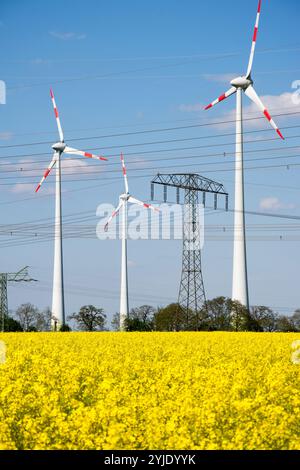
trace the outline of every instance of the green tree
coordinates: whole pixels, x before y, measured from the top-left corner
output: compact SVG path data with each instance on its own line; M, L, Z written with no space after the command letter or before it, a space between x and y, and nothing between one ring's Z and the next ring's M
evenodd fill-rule
M247 308L237 301L231 301L231 329L234 331L257 331L258 326L256 320L252 319L249 312Z
M65 323L61 325L59 329L60 332L67 332L71 331L71 327L66 323Z
M300 309L297 309L292 316L292 320L295 330L300 331Z
M141 320L138 318L132 318L128 317L125 321L125 327L126 331L152 331L153 327L153 323L151 321L145 322Z
M186 316L184 312L180 306L176 303L172 303L164 307L160 307L155 311L153 319L154 327L155 331L181 331L185 329L186 325Z
M153 316L155 311L153 307L148 305L141 305L143 306L132 308L130 311L128 317L125 321L125 329L128 331L149 331L153 330ZM111 325L114 331L118 331L120 326L120 317L119 313L115 313L111 321Z
M23 329L20 323L15 319L10 316L5 316L4 319L4 331L9 332L19 332L23 331Z
M74 313L67 318L75 321L81 330L85 331L103 331L105 325L106 317L102 308L98 308L92 305L88 305L81 307L78 313Z
M206 320L209 331L228 331L232 329L231 320L232 322L232 300L223 296L220 296L206 302L207 319Z
M276 324L276 331L283 332L293 332L297 331L294 324L293 323L292 318L284 315L282 315L278 317Z
M261 331L268 332L272 332L276 331L277 314L273 312L273 310L268 307L264 306L253 306L250 310L250 315L252 319L256 322L259 327L260 332Z
M154 307L147 305L143 305L139 307L132 308L130 312L128 317L125 322L125 326L127 331L149 331L153 330L153 323Z
M223 296L220 296L206 302L206 311L207 315L204 319L204 324L206 324L208 330L213 331L259 331L259 326L255 320L250 315L246 307L245 307L239 302Z

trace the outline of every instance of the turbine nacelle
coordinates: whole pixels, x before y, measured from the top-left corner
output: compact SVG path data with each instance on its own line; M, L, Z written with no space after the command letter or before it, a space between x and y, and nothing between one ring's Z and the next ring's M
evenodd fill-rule
M65 150L66 146L67 145L63 142L58 142L52 145L52 149L58 152L62 152L61 153Z
M130 199L130 194L128 193L124 193L119 196L120 201L128 201L129 197Z
M237 77L230 82L232 86L233 86L236 88L241 88L244 90L246 90L249 86L253 84L251 77L242 76L238 76L240 77Z

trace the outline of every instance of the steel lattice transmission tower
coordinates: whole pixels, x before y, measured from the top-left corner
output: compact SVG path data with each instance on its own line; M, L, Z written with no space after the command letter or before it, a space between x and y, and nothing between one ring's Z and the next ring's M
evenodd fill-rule
M28 270L28 265L19 271L15 273L0 273L0 312L1 330L3 333L4 329L5 319L8 315L8 305L7 286L8 282L31 282L36 280L29 277Z
M224 195L226 199L226 210L228 210L228 194L225 190L222 184L196 174L159 174L151 181L151 199L154 200L154 184L164 185L164 202L167 202L167 187L175 187L177 192L176 204L180 204L180 190L184 190L183 232L182 270L181 277L178 300L179 307L184 313L186 329L198 329L200 325L199 312L205 306L206 300L201 261L201 232L202 228L199 213L199 193L202 193L202 199L201 203L205 209L206 199L206 193L210 193L214 194L214 208L217 209L217 201L218 195ZM193 324L190 322L193 318Z

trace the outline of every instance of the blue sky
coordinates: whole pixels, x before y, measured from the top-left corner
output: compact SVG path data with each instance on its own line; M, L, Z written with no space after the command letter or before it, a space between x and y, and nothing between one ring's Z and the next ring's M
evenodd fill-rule
M235 104L234 97L205 113L201 108L229 88L229 79L246 71L257 5L256 0L241 3L237 1L226 2L172 1L53 1L49 2L2 0L0 9L1 77L7 85L7 105L0 105L1 221L1 271L14 271L29 264L32 276L40 280L38 284L11 286L9 290L9 307L15 309L20 303L29 301L43 308L51 304L53 241L51 237L54 212L53 175L36 196L33 189L51 158L51 143L58 139L48 88L53 87L67 143L85 150L92 149L109 156L109 166L96 162L72 160L66 164L63 186L63 212L73 237L64 239L66 310L71 313L87 302L102 306L109 315L119 309L120 242L116 241L99 241L92 233L97 224L96 209L101 202L116 203L123 186L119 160L120 150L125 154L132 193L140 199L149 200L150 180L157 172L196 172L223 183L230 194L230 207L233 208L233 174L234 128L232 122ZM253 167L245 172L247 211L266 212L275 217L247 215L250 304L266 304L285 314L300 306L298 282L300 194L299 177L299 147L298 114L300 106L292 101L292 82L300 78L299 58L300 44L298 35L300 6L296 0L264 0L253 73L256 90L269 107L287 140L282 143L264 119L253 119L245 122L245 167ZM130 306L149 304L162 305L177 299L181 266L181 241L129 241ZM231 294L233 213L208 211L205 220L207 229L203 257L203 268L207 297ZM246 118L255 118L261 116L245 97L244 102ZM89 225L91 237L83 237L78 224ZM177 130L137 134L138 131L164 129L184 126ZM155 142L175 139L182 141L164 144ZM190 128L186 125L211 124Z

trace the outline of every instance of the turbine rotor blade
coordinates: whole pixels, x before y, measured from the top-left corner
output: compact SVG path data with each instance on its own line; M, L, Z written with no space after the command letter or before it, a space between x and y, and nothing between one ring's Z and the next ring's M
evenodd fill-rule
M61 125L58 111L55 100L54 96L53 91L54 90L50 89L50 94L54 110L57 126L61 142L64 142L64 138L62 129Z
M117 207L112 213L108 220L107 221L106 225L105 223L104 231L107 232L109 223L110 223L113 218L117 215L124 203L123 199L122 201L120 201L118 206Z
M57 156L56 152L55 152L51 161L48 167L44 173L44 174L40 182L36 188L35 190L36 194L39 190L41 186L45 179L46 179L57 161Z
M247 70L246 77L249 78L251 74L254 57L255 50L257 38L259 24L261 9L262 0L259 0L257 13L253 36L251 49L248 66Z
M94 155L94 154L79 150L66 146L64 150L64 153L69 154L71 154L83 156L87 158L90 158L100 160L107 161L107 158L100 156Z
M214 106L220 102L224 100L235 93L236 93L236 87L231 87L230 89L214 101L204 108L204 110L207 110Z
M123 153L121 153L121 157L122 169L124 178L125 188L125 192L127 193L129 192L127 176L126 168L124 158Z
M160 210L152 205L150 204L145 203L131 196L130 196L128 200L128 202L133 203L131 204L136 204L145 208L150 209L154 211L160 212Z
M284 140L284 138L281 132L269 113L267 109L257 94L253 86L251 84L245 91L245 93L261 110L265 116L268 121L269 121L271 125L280 137L280 138Z

